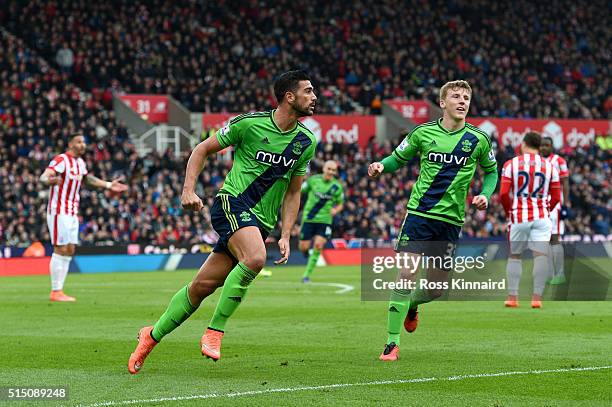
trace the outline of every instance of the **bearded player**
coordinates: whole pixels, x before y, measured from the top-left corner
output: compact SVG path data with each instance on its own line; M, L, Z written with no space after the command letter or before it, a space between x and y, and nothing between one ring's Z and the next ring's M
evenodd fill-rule
M322 174L310 176L302 188L302 192L307 194L307 199L304 206L300 236L299 248L305 255L312 248L302 280L305 284L310 281L310 277L316 265L321 252L327 241L331 238L333 217L343 209L344 196L342 183L335 178L338 172L338 166L335 161L329 160L324 163Z
M472 89L466 81L459 80L446 83L440 90L440 106L444 115L441 119L418 126L410 132L392 154L381 161L370 164L368 174L372 177L377 177L381 174L395 172L416 156L420 157L420 173L411 193L407 208L407 212L397 240L396 251L407 252L409 256L417 258L419 264L421 255L437 257L452 255L465 218L465 204L470 184L478 164L485 171L481 193L473 198L472 203L479 210L485 210L497 183L497 165L489 136L478 128L465 122L472 96ZM388 311L388 338L379 360L394 361L398 359L402 322L407 332L414 332L418 322L418 306L442 295L442 290L414 290L394 289L391 295ZM426 275L429 281L444 281L448 279L449 270L429 268ZM406 270L399 273L398 278L404 280L414 280L417 270Z
M229 146L235 146L234 163L214 201L211 211L212 226L220 236L216 246L191 282L177 292L164 313L155 324L141 329L138 336L139 343L129 359L128 370L133 374L138 373L148 355L161 339L175 329L195 312L203 300L219 287L223 287L213 316L200 342L201 354L216 361L221 358L221 344L227 321L243 301L250 285L264 266L266 259L265 239L275 225L280 209L282 224L281 238L278 243L282 257L275 264L286 263L290 253L289 238L299 210L301 187L308 163L315 154L316 138L298 119L313 114L317 98L308 75L302 71L291 71L281 75L274 84L274 92L279 105L277 109L267 112L248 113L235 118L214 136L206 139L193 150L188 162L181 201L184 208L199 211L204 205L195 192L196 181L208 157Z
M570 208L569 191L569 173L567 164L565 159L554 152L553 141L551 137L543 137L540 149L540 153L542 157L552 164L557 171L561 181L561 189L560 202L555 207L551 207L550 216L552 227L552 233L550 243L551 254L549 257L549 267L552 272L552 277L549 284L563 284L566 280L564 270L564 250L560 238L564 233L564 220L567 216L568 208Z
M107 189L117 193L127 191L127 186L117 180L109 181L102 180L88 173L85 162L82 158L86 149L85 137L80 133L74 133L68 137L68 147L67 151L54 157L39 179L44 184L50 187L47 211L47 222L54 250L50 262L51 289L50 300L60 302L75 302L75 298L64 294L63 290L64 284L75 249L79 242L78 236L79 228L78 214L80 199L80 188L83 181L87 186L103 189Z

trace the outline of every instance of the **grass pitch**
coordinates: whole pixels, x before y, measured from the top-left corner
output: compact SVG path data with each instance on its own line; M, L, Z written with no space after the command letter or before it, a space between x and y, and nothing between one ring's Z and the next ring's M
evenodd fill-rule
M402 336L400 361L386 364L377 360L386 339L386 302L360 302L358 267L328 267L315 270L313 282L353 285L355 290L341 293L342 286L300 283L301 267L275 268L272 278L257 278L243 304L229 322L223 344L221 361L215 363L199 355L199 340L216 304L217 294L206 300L195 315L160 343L137 376L129 375L126 365L140 327L154 323L174 293L190 279L195 271L69 275L65 292L78 298L77 304L48 303L49 282L46 276L0 278L0 311L2 326L0 353L0 386L69 386L70 400L61 402L27 402L27 405L88 405L109 402L105 405L151 405L195 406L204 404L227 405L443 405L488 406L533 405L543 406L610 405L612 401L612 369L582 370L574 369L612 365L612 302L545 302L543 310L532 310L524 300L520 309L504 309L501 302L436 302L422 306L418 331ZM461 376L560 369L561 371L479 377Z

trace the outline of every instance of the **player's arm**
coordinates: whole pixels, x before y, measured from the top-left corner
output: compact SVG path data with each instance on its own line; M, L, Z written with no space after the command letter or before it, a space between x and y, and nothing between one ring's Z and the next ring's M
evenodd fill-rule
M39 178L40 182L47 186L57 185L61 182L61 178L59 177L54 169L50 168L46 168Z
M127 185L121 183L119 178L112 181L103 180L88 173L85 177L85 185L89 187L97 188L102 189L106 189L110 190L114 192L123 192L128 189Z
M512 161L510 160L505 163L502 169L501 182L500 190L499 195L502 206L507 216L509 216L511 208L511 202L510 193L512 185Z
M405 137L401 144L392 152L392 154L386 157L381 161L370 164L368 168L368 175L371 177L377 177L383 173L392 173L408 163L420 150L420 145L417 128Z
M561 177L563 188L563 195L564 205L566 206L570 206L571 208L571 205L569 197L569 188L570 190L569 181L569 177L567 176L562 178Z
M278 243L281 253L282 258L274 262L277 264L282 264L287 261L290 253L290 247L289 243L291 230L296 222L300 204L301 188L302 182L303 184L304 175L294 175L291 179L287 190L284 197L281 209L281 237Z
M192 152L189 158L187 165L184 185L181 197L182 206L186 209L190 209L196 211L203 209L203 204L201 200L195 192L196 182L204 167L205 162L208 157L216 153L228 145L222 145L219 138L219 134L215 137L210 137L197 145Z
M561 186L560 179L558 171L554 168L552 168L552 174L550 184L550 190L549 192L550 196L549 209L551 210L556 207L557 204L559 204L561 197L561 190L560 192Z
M337 193L336 193L334 201L334 205L331 210L330 212L332 217L333 217L339 213L344 209L344 195L343 190L341 187Z
M472 204L475 205L478 210L483 210L487 208L489 200L497 185L498 178L497 163L492 147L488 139L487 140L486 148L480 156L479 163L485 174L483 180L483 185L481 193L473 198Z

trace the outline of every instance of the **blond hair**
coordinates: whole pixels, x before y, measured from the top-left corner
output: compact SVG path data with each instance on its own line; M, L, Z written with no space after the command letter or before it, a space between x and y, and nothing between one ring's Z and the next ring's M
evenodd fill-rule
M456 80L454 81L450 81L443 85L440 89L440 100L444 100L447 95L449 89L454 90L458 88L462 88L467 90L471 95L472 91L472 90L468 82L464 80Z

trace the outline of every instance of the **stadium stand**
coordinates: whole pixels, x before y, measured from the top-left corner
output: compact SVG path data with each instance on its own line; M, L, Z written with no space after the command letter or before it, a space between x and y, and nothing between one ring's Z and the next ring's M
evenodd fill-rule
M105 2L72 1L54 2L39 0L24 2L2 0L4 25L62 71L76 84L87 91L117 89L132 93L154 93L171 94L191 110L204 112L264 110L275 104L269 86L274 75L288 67L304 67L315 78L320 94L318 113L345 114L356 110L375 114L380 111L381 99L396 97L428 98L436 103L438 86L450 78L467 79L476 85L471 114L475 116L515 117L598 118L611 117L612 97L609 71L611 34L605 12L610 6L603 0L576 3L566 0L535 2L524 0L509 2L470 1L436 2L406 1L358 2L351 8L340 2L317 0L305 4L282 0L263 6L257 1L198 2L185 0L169 2L161 0L143 1L116 0Z
M611 36L597 10L606 6L599 1L579 6L561 1L553 8L518 0L508 5L458 1L447 5L407 2L400 5L387 1L375 7L365 3L355 11L333 2L314 1L305 8L308 19L287 18L280 10L292 11L296 4L282 0L270 8L259 8L257 1L236 8L234 2L130 2L123 0L100 3L79 1L57 2L0 0L0 23L18 37L3 33L0 61L0 244L27 246L35 240L49 241L45 220L46 192L36 180L53 156L63 150L64 136L81 129L91 147L86 160L90 171L106 179L124 175L130 187L129 196L117 198L106 192L82 191L81 238L85 243L150 242L158 244L215 241L206 210L200 215L184 214L179 201L186 158L152 153L139 158L125 128L109 108L113 91L170 93L195 111L243 111L274 106L269 86L273 75L285 66L304 66L317 80L321 96L318 113L378 112L381 98L404 96L435 99L441 79L461 76L478 84L471 114L481 116L611 118L612 105L607 45ZM335 220L334 237L391 238L396 236L418 168L414 163L375 181L366 178L366 164L389 153L395 144L388 142L359 151L355 145L321 144L311 171L318 172L326 159L341 160L340 175L346 185L346 210ZM564 153L570 165L573 207L566 231L574 234L610 233L610 153L595 146ZM502 236L505 232L502 208L495 196L487 214L469 209L463 234L475 237ZM213 194L232 163L213 158L201 179L199 194L211 204ZM443 24L452 37L440 37L435 30L425 30ZM501 150L497 157L500 165L514 152ZM444 50L444 44L453 44L451 53ZM407 14L414 24L404 24ZM472 192L480 190L476 180Z

